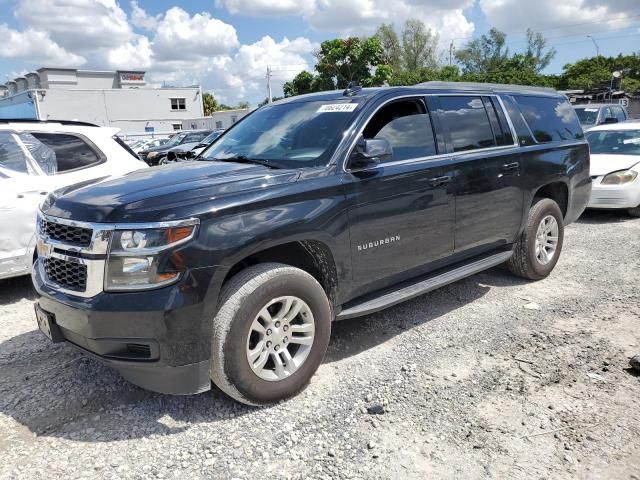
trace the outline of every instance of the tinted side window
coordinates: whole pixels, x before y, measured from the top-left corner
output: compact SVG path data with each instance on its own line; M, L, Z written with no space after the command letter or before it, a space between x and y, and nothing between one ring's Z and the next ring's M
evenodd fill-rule
M57 163L57 173L62 173L66 171L83 168L100 163L101 159L95 151L86 143L81 138L74 135L53 133L40 133L36 132L31 134L44 145L54 152Z
M613 107L614 113L619 122L625 121L626 120L626 116L624 110L620 107Z
M193 143L198 142L203 139L206 135L207 134L202 133L200 134L191 134L186 136L182 143Z
M518 104L525 120L527 123L537 142L541 143L564 140L571 140L583 138L583 133L574 110L568 102L562 98L542 97L517 95L514 98Z
M430 117L422 100L407 100L394 102L383 107L373 116L363 133L365 139L378 138L388 139L393 148L393 161L404 160L429 156L436 154L435 141Z
M449 133L454 152L465 151L496 146L496 142L482 98L469 96L444 96L439 98L440 106L439 113L444 131Z
M0 132L0 166L10 170L25 173L29 173L24 152L16 140L13 134L4 132Z

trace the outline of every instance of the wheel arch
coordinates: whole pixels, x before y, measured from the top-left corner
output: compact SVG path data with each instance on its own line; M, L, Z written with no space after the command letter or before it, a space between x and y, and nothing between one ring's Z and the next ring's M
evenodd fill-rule
M560 208L564 218L566 218L569 204L569 188L566 182L562 181L555 181L546 184L538 188L534 193L531 200L532 205L536 198L548 198L556 202Z
M333 253L327 244L319 240L313 239L305 239L281 243L246 254L232 264L226 273L222 281L222 285L239 272L248 267L261 263L273 262L285 264L305 271L314 277L323 288L331 304L335 305L337 295L338 275Z

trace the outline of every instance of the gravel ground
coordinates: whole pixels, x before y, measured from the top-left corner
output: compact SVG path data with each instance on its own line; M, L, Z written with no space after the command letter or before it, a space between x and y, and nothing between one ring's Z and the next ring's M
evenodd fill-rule
M117 374L64 345L50 345L36 329L32 306L34 295L28 279L16 279L0 283L0 478L414 478L640 478L640 376L627 368L629 357L640 352L640 221L619 213L589 212L567 230L563 255L552 276L541 282L524 282L496 268L376 315L334 324L329 354L307 390L294 399L270 408L256 409L237 404L216 390L192 397L171 397L148 392L126 383Z

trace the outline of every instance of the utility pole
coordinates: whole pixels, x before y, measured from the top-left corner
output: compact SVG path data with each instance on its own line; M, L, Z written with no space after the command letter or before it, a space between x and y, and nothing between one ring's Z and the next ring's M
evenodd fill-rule
M590 35L587 35L587 38L590 38L592 41L596 49L596 53L599 58L600 55L599 46L596 41L594 37Z
M267 72L266 76L267 80L267 97L268 103L272 103L272 95L271 80L272 72L270 66L267 66Z
M452 63L452 61L454 45L453 39L450 43L449 50L449 64L451 67Z

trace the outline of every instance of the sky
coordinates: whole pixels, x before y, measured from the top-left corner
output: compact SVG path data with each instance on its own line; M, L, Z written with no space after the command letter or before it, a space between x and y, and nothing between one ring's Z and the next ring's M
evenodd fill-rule
M439 47L443 61L448 61L449 45L453 42L454 49L495 27L507 33L507 44L513 52L526 47L524 32L529 28L542 33L558 52L545 73L561 73L563 65L596 54L596 44L603 56L640 52L640 0L288 0L121 0L0 0L0 79L4 81L45 66L104 70L115 69L147 70L147 84L182 86L198 84L225 103L233 105L245 100L255 105L266 97L266 66L273 70L273 94L282 96L282 84L304 69L313 70L314 54L323 40L339 37L371 35L381 23L393 23L398 30L408 18L420 19L439 36Z

